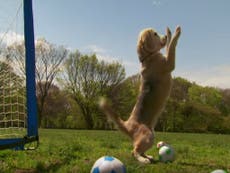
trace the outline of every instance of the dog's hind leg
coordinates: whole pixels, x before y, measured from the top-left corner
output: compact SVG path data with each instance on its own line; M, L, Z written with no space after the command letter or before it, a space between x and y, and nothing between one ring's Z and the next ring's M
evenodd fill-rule
M133 155L139 162L147 164L152 162L153 161L153 157L145 155L144 153L149 149L152 147L154 141L154 137L153 133L148 127L144 126L143 126L137 131L139 131L137 135L136 137L135 135L133 146L134 144L134 148L132 153Z

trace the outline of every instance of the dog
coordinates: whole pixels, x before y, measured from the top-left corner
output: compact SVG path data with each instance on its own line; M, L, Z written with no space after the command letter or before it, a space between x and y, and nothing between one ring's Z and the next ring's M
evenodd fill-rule
M176 46L181 33L181 27L178 25L173 36L171 36L171 32L169 28L166 29L166 35L160 36L154 29L148 28L140 32L139 37L137 43L137 51L140 63L141 63L141 83L138 97L135 105L131 113L129 118L125 121L120 118L114 111L106 99L104 98L100 100L100 107L105 114L115 123L120 130L126 134L132 139L133 143L133 149L132 154L139 162L147 164L153 162L153 156L144 155L146 151L151 148L154 142L154 128L161 113L170 94L172 82L171 72L175 69L175 62ZM166 46L165 56L159 51Z

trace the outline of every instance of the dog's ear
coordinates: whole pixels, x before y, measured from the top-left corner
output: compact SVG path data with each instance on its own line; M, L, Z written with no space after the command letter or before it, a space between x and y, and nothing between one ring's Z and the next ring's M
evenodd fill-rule
M147 28L140 32L138 39L137 46L137 51L139 58L140 62L143 62L146 56L154 52L155 48L154 47L154 43L152 39L152 34L154 33L153 29L151 29Z
M140 34L138 39L137 46L137 51L140 63L141 62L143 62L144 58L144 50L143 45L144 45Z

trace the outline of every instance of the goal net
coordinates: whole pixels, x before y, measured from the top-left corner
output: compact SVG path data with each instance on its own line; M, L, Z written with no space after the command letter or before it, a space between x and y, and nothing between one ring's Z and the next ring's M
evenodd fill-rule
M26 129L25 131L26 125L27 116L26 111L26 104L25 99L26 101L25 88L25 83L21 77L16 75L14 72L11 72L6 69L1 69L0 72L0 126L0 138L5 138L20 137L25 135L26 133Z
M33 31L32 0L15 0L13 1L5 1L1 3L0 20L0 149L19 147L20 149L24 149L24 144L34 141L38 141L37 122L36 106L35 83L35 60Z

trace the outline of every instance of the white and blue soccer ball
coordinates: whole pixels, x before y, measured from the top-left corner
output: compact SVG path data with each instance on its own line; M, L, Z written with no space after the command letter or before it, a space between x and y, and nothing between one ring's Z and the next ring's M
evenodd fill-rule
M90 173L126 173L126 168L125 166L121 161L114 157L110 156L104 156L100 158L99 158L94 164L92 168Z
M173 148L169 145L166 145L162 146L159 150L159 161L166 163L169 162L173 162L175 159L175 152Z
M216 170L215 170L210 173L227 173L227 171L220 169Z

